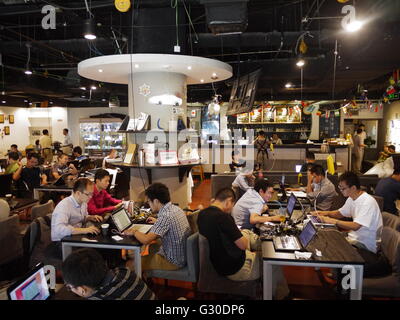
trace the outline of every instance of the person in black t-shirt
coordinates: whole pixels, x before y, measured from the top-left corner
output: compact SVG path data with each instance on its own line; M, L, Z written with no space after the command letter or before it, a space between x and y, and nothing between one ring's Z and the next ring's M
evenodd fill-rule
M235 202L235 195L232 189L225 188L218 191L215 198L210 207L203 210L199 213L198 220L199 233L207 238L210 248L210 260L217 273L234 281L257 280L261 275L262 266L261 243L259 237L248 230L239 230L230 214ZM278 267L273 270L275 290L275 298L282 298L288 295L289 291L286 282L283 277L280 267Z

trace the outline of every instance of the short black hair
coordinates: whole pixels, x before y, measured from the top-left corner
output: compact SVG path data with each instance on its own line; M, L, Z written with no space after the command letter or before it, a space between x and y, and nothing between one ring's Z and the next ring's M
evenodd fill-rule
M82 154L82 148L79 146L77 146L73 148L73 152L76 153L80 154L81 156Z
M339 178L339 182L345 182L348 187L350 187L354 186L358 189L360 189L360 181L356 173L349 171L345 171Z
M263 190L263 192L266 192L269 187L271 187L271 186L268 181L267 181L263 179L257 179L255 182L254 187L254 191L255 189L258 193L261 190Z
M19 156L17 152L10 152L8 155L9 158L13 160L18 160L19 158Z
M107 170L103 169L98 169L95 174L94 181L96 182L98 180L102 180L104 177L109 176L110 176L110 174Z
M392 150L396 151L396 149L394 145L390 145L389 144L388 149L392 149Z
M325 175L325 171L323 167L322 166L318 164L315 164L311 166L310 171L310 172L319 176L323 176Z
M365 125L361 123L361 124L358 125L359 129L361 127L365 127Z
M356 134L358 134L362 133L362 129L358 128L356 132L358 133Z
M78 191L82 192L83 193L86 189L88 185L92 185L93 183L92 181L87 178L78 178L74 183L73 187L73 191L74 193Z
M70 131L66 128L62 129L68 133Z
M15 148L18 149L18 146L16 144L12 144L11 147L11 148Z
M50 132L46 129L45 128L42 132L45 136L47 134Z
M230 188L225 188L221 189L216 193L215 200L222 202L230 198L232 198L232 201L235 202L236 197L234 191Z
M146 197L150 199L152 201L154 201L154 199L157 199L163 204L170 202L170 195L169 190L167 186L161 183L154 183L148 187L145 191L145 193Z
M62 273L64 282L74 287L85 286L94 289L99 289L101 286L109 270L105 261L99 252L94 249L84 248L72 252L65 260L62 264Z
M258 133L258 135L265 136L265 132L262 130L261 129Z
M40 144L40 141L39 140L35 140L35 144L38 145Z
M27 160L30 160L32 158L36 158L38 161L40 157L39 156L37 153L31 152L32 153L28 153L27 156Z
M69 156L61 151L59 151L58 155L58 159L60 159L65 156L69 157Z
M306 154L306 159L316 160L315 159L315 154L313 152L309 151L307 151Z
M239 150L233 150L232 153L232 158L236 155L240 154Z

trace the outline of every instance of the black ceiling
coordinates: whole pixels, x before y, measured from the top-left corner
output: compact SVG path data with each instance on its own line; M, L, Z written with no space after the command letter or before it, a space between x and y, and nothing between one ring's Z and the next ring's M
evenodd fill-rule
M234 71L234 77L262 68L256 99L261 100L302 99L332 99L335 41L339 44L334 98L352 98L359 83L369 91L369 98L381 98L387 83L388 74L400 66L400 0L363 0L340 3L336 0L251 0L247 1L247 26L242 34L216 36L209 31L204 2L218 2L222 0L178 0L178 36L182 54L210 57L230 63ZM35 102L50 101L54 104L71 107L92 106L107 106L110 95L118 96L122 105L127 105L127 86L97 83L98 89L91 94L79 88L91 86L93 82L78 76L76 69L77 63L87 58L102 55L122 53L172 53L176 42L175 9L171 8L172 0L133 0L133 9L126 13L119 13L114 6L114 0L87 0L97 24L97 38L93 43L81 37L83 22L88 16L84 1L0 0L0 49L4 72L0 79L0 93L4 88L5 94L0 100L7 101L7 105L28 106L28 101ZM340 17L343 5L355 3L358 18L370 20L358 33L348 34L342 30L340 18L320 19L327 17ZM296 42L308 30L304 38L308 48L305 58L303 93L300 89L300 69L296 67ZM46 3L57 7L55 30L44 30L41 25L42 16L41 9ZM204 101L211 98L213 91L210 85L189 86L188 101ZM215 87L225 100L229 98L231 80L224 83L217 83ZM24 74L28 51L27 44L31 49L31 63L35 74L28 76ZM288 89L284 86L288 81L295 87ZM227 21L233 13L225 10ZM301 21L306 17L311 18L306 22Z

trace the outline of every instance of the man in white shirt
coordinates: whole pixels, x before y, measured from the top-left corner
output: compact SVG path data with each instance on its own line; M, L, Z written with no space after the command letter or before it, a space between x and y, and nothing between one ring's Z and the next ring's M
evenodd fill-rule
M73 147L72 140L69 134L69 131L66 127L64 130L63 128L64 142L63 140L62 150L64 154L71 155L72 151L72 145Z
M255 182L254 188L249 189L236 203L232 211L232 215L234 219L236 224L242 229L247 229L252 230L255 224L260 223L276 221L280 221L280 216L262 216L263 213L268 210L267 202L272 196L274 191L272 186L269 185L268 182L263 179L260 179Z
M322 222L334 224L339 228L348 232L347 240L353 245L365 260L364 275L371 276L379 262L379 250L378 245L381 239L381 233L383 224L382 217L378 204L373 197L360 189L360 182L358 176L352 172L346 172L339 177L339 189L344 196L348 198L343 207L335 211L316 211L311 214L318 215ZM352 221L344 221L343 218L352 218Z

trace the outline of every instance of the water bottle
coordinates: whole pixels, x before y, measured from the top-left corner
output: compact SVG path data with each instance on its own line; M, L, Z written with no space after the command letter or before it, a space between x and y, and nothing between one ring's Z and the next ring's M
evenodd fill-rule
M139 152L139 166L144 166L144 151L142 148Z

